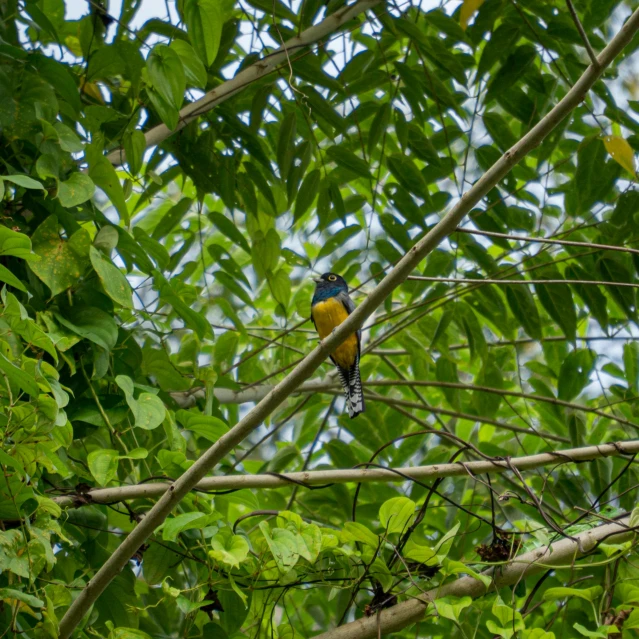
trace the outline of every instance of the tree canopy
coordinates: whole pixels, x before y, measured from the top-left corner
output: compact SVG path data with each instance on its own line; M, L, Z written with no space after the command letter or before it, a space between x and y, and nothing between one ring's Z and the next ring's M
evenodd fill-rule
M639 149L639 11L636 0L185 0L161 3L144 0L0 0L0 638L260 639L397 637L479 639L626 639L639 625L639 571L636 547L639 429L639 206L635 154ZM328 270L345 277L358 310L320 346L309 315L315 277ZM350 420L329 353L360 327L366 412Z

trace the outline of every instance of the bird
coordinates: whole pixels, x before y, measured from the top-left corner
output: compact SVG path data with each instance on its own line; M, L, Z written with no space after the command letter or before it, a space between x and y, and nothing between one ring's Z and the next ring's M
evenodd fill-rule
M314 280L317 285L311 303L311 317L321 341L325 338L350 315L356 307L348 293L348 286L346 282L341 276L329 272ZM365 410L365 404L363 394L359 367L361 330L349 336L330 356L337 369L344 391L350 418L354 418Z

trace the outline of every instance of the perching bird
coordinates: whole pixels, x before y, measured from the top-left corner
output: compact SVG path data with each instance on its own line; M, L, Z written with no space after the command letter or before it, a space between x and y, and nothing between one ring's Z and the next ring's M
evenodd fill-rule
M316 280L316 289L311 304L311 317L320 338L324 339L339 325L343 322L354 309L355 305L348 294L348 287L345 281L341 276L331 273L326 273ZM331 354L331 359L337 368L344 391L351 420L365 410L359 366L360 354L360 330L351 335Z

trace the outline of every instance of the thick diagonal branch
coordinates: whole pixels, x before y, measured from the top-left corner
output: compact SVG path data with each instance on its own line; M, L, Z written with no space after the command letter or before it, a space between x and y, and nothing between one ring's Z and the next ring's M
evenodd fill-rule
M419 241L412 247L372 291L364 301L341 325L290 372L279 384L227 433L204 453L170 488L122 543L76 598L60 622L59 639L67 639L94 602L125 565L131 557L177 505L217 463L252 432L289 396L294 392L347 337L362 326L364 322L411 273L423 259L454 231L465 216L529 152L540 144L545 138L583 99L604 70L631 40L639 28L639 10L636 10L598 58L599 66L591 65L560 102L536 125L489 169L442 219Z

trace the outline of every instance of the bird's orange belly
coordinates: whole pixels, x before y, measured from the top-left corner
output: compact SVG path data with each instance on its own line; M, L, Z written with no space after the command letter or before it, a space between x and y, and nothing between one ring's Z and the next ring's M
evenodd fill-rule
M328 300L315 304L312 309L312 314L320 339L324 339L349 316L342 303L330 297ZM341 367L347 369L354 364L357 355L358 345L357 335L352 334L333 352L332 359Z

